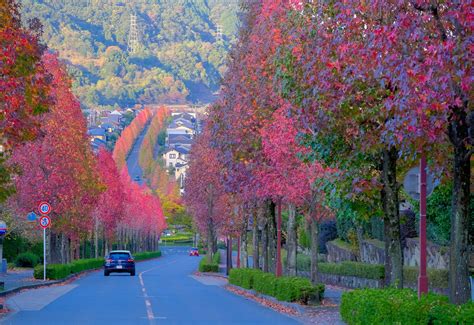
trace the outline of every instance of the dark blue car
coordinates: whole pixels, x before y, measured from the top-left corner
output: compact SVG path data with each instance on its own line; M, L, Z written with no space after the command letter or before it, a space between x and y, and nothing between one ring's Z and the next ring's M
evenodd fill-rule
M106 256L104 266L104 276L109 276L111 272L122 273L130 273L131 276L135 276L135 262L133 257L130 251L122 250L116 250L111 252Z

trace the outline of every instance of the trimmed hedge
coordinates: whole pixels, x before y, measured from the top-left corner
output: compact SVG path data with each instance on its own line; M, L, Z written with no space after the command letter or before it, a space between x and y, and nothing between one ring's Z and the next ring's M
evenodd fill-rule
M447 297L430 293L424 296L419 300L415 291L410 289L361 289L343 293L340 310L342 318L348 325L363 324L474 324L474 303L470 303L460 306L456 306L448 303Z
M161 257L162 255L161 251L156 251L158 252L146 252L134 254L132 254L135 260L136 261L140 261L153 258Z
M69 276L69 275L89 270L100 268L104 265L104 258L98 258L96 259L86 259L76 260L70 263L66 264L51 264L47 265L46 270L46 276L48 279L55 280L63 279ZM159 252L150 252L138 253L133 256L136 261L140 261L153 258L160 257L162 252L158 251ZM37 265L34 270L34 277L37 279L43 279L43 265Z
M427 269L427 272L429 284L430 287L441 288L448 288L449 270L433 269ZM407 283L416 284L418 281L419 267L404 267L404 275L403 273L404 282Z
M299 302L306 304L311 300L319 302L322 300L324 293L324 285L320 284L315 286L306 278L294 277L277 277L270 273L265 273L256 269L231 269L229 276L229 283L248 289L253 289L259 293L275 297L280 301Z
M72 264L49 264L46 268L46 278L52 280L64 279L65 278L71 274L72 274L72 267L71 269ZM37 279L43 279L43 265L37 265L34 270L34 277Z
M35 267L40 261L40 257L37 255L31 252L25 252L20 254L16 257L14 262L15 266L20 267Z
M202 272L219 272L220 254L220 252L216 252L213 256L212 258L212 262L210 263L207 262L207 256L204 256L201 260L199 264L199 271Z
M345 261L340 263L319 263L318 265L320 273L348 276L353 276L362 278L379 280L384 278L384 265ZM443 288L448 288L448 270L427 269L430 287ZM404 267L404 279L405 283L416 284L419 272L418 267Z
M384 278L384 266L382 265L361 263L359 262L352 262L347 261L340 263L319 263L318 265L320 273L324 273L331 274L347 276L354 276L363 278L379 280Z

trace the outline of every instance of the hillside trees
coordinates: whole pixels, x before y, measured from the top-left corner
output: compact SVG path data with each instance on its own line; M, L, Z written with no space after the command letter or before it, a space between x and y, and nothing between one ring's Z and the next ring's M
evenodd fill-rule
M225 58L235 35L238 7L237 1L174 1L136 1L132 4L137 15L140 49L138 53L127 53L127 44L130 33L130 5L111 4L107 1L90 4L86 1L68 1L42 2L27 0L21 0L23 15L27 18L38 17L44 26L44 39L52 49L59 51L61 58L66 59L74 65L74 69L82 71L81 82L74 84L74 91L86 108L105 107L112 107L116 104L123 107L135 104L182 103L188 100L207 102L219 87L219 82L225 71ZM217 24L223 25L222 41L217 41L216 32Z

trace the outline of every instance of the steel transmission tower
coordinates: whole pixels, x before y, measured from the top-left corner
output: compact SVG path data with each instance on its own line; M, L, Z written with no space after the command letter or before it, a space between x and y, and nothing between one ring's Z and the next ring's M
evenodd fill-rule
M136 13L132 9L130 16L130 27L128 43L128 49L127 47L128 52L134 54L138 52L140 46L139 39L139 31L137 21L137 17Z
M219 24L217 24L216 27L216 41L219 42L223 40L223 30L221 25Z

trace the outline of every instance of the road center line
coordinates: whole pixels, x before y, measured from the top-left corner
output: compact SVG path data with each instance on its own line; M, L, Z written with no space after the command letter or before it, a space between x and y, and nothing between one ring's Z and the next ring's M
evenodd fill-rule
M157 266L141 272L140 274L139 272L139 277L140 283L142 287L142 291L144 295L146 309L147 311L147 317L151 324L153 324L153 320L157 318L161 319L165 319L165 317L155 317L153 311L152 305L148 295L146 289L143 278L143 274L144 274L151 271L166 265L168 265L176 262L178 260L174 260L165 264L161 264Z

